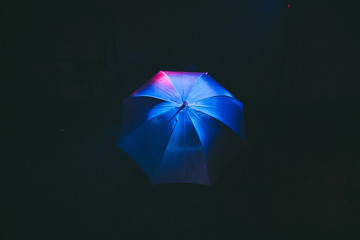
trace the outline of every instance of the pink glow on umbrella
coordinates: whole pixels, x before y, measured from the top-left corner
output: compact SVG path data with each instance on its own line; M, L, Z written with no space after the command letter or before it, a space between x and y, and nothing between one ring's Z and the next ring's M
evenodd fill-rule
M158 84L165 88L172 89L173 89L173 87L171 81L170 82L169 78L164 71L159 71L159 73L155 76L153 80L154 80L154 83Z

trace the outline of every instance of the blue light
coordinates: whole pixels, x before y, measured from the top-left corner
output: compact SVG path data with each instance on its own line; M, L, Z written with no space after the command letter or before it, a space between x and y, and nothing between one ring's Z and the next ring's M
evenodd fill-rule
M245 144L246 140L242 103L206 73L192 72L181 72L161 71L124 101L124 111L121 137L118 145L134 159L147 175L153 184L179 182L212 185L217 177L221 174L213 163L209 164L210 150L217 147L213 143L220 133L228 128L235 132Z

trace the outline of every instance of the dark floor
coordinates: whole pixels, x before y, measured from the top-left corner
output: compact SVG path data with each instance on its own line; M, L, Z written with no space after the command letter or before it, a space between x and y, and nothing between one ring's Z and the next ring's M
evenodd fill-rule
M360 191L360 167L358 162L359 152L356 148L359 116L355 114L356 103L342 101L330 102L249 102L244 106L249 140L249 148L238 161L233 163L213 187L188 184L169 184L153 186L135 163L120 150L115 147L120 124L98 119L81 124L72 123L61 132L46 121L35 122L29 117L27 123L18 129L30 133L25 136L13 129L13 149L8 149L13 155L12 161L4 163L9 170L2 175L5 179L4 190L6 194L4 209L5 227L5 239L21 239L31 237L39 239L142 239L146 238L175 239L320 239L337 236L343 240L355 234L359 223ZM112 119L108 115L104 114L103 119ZM36 107L30 111L36 112Z
M0 239L183 239L359 239L360 194L359 131L360 114L359 101L360 38L358 4L346 1L249 0L203 1L131 1L130 8L122 1L95 0L87 1L7 1L2 4L1 19L2 33L0 54L1 78L1 115L0 134L4 139L0 160ZM235 96L244 102L244 112L249 146L239 159L231 164L213 187L185 184L152 185L138 166L116 146L120 129L122 100L153 76L158 70L206 71Z

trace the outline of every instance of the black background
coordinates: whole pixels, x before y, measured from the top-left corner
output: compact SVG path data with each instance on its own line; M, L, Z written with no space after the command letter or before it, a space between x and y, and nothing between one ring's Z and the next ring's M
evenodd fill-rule
M1 80L2 114L1 135L5 137L1 161L1 229L2 239L265 239L323 239L332 238L347 239L358 236L360 197L360 172L358 143L360 114L358 102L359 54L358 4L347 1L254 0L242 1L55 1L14 2L2 4L2 48L0 56L3 76ZM249 147L240 159L232 164L213 187L184 184L152 185L137 165L116 146L121 120L122 100L160 70L206 71L222 85L243 102Z

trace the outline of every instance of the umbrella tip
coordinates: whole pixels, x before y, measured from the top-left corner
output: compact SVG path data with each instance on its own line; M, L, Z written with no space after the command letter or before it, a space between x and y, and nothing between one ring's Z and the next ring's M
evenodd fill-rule
M208 75L208 72L205 72L205 75Z

